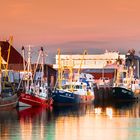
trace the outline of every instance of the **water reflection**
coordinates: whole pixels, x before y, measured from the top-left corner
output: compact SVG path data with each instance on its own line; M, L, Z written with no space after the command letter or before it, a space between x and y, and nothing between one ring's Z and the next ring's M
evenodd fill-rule
M7 111L3 110L0 110L0 139L3 140L7 140L11 139L11 135L14 139L16 137L14 132L16 131L19 125L18 123L18 119L17 110L15 109L11 110L5 110Z
M50 138L54 136L50 134L53 129L54 131L54 125L53 123L49 123L53 118L51 111L52 110L47 110L44 108L26 108L28 109L23 109L18 111L18 115L19 119L21 134L21 139L23 140L27 139L25 140L40 139L38 140L42 139L50 137Z
M98 140L102 139L115 140L123 140L140 139L140 103L132 102L124 103L97 103L90 105L65 106L61 106L52 108L48 110L41 108L23 108L15 109L7 111L0 111L0 139L5 140L9 139L34 140L38 139L45 140L65 140L63 139L72 140L92 140L90 139Z
M83 116L88 113L90 113L94 110L94 106L90 104L91 105L81 105L67 106L55 106L54 110L53 108L53 112L55 116L55 117L66 116L68 117L71 116L75 117L73 116L78 117Z
M107 114L110 115L108 114L112 115L110 114L114 115L114 117L118 115L120 117L139 117L140 115L139 111L140 107L140 103L138 102L117 102L113 103L104 103L102 104L98 103L97 105L97 103L94 105L96 114L97 114L97 111L101 113L100 114L106 111Z
M98 128L99 128L101 132L102 128L104 132L100 133L100 138L103 138L101 134L102 134L109 139L121 139L128 140L140 139L140 119L139 121L140 113L140 103L138 102L117 102L115 103L105 103L101 105L97 104L95 106L95 111L96 109L96 108L101 110L100 115L101 116L95 116L99 118L96 120L96 124L98 124ZM97 140L97 138L99 136L95 136ZM109 118L111 120L108 120L108 116ZM97 130L96 131L97 133Z

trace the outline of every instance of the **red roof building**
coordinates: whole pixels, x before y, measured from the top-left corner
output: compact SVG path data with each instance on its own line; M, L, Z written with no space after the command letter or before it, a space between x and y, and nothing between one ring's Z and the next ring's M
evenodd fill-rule
M8 69L17 70L23 70L23 58L21 54L12 46L11 47L9 58ZM9 46L10 45L8 41L0 41L1 51L2 57L7 63L7 59Z

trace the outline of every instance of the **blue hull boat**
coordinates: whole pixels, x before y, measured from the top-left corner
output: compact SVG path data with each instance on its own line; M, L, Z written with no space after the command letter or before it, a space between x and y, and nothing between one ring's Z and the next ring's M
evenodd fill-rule
M54 103L59 104L66 104L64 105L68 104L66 105L71 104L75 104L88 103L92 103L94 99L94 96L92 95L85 95L75 94L74 92L70 92L58 89L57 88L54 92L53 90L53 97Z

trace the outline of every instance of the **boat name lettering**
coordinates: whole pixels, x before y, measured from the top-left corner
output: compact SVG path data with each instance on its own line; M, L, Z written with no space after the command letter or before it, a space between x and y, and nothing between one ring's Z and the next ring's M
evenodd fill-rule
M26 95L26 98L30 98L30 96Z

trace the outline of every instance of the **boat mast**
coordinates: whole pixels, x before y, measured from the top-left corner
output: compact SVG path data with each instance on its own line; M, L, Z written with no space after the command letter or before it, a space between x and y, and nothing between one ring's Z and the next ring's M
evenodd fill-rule
M30 83L31 76L30 78L31 74L30 76L31 68L31 48L29 44L28 53L28 57L27 64L28 62L27 67L27 73L28 77L27 82L27 90L29 90L29 86L31 85L29 85Z
M120 69L120 64L116 70L116 73L115 86L119 86L120 82L120 72L121 74Z
M22 50L23 64L23 75L20 80L17 90L19 90L21 84L23 79L24 79L25 73L26 75L26 71L25 58L25 49L23 45L22 47L21 51ZM26 87L26 82L23 82L23 87L26 88L27 86ZM27 64L28 64L28 63L27 62Z
M43 47L41 47L41 51L42 61L41 63L42 71L41 75L42 73L41 78L41 85L42 83L42 82L44 79L43 80L44 76L44 58Z
M37 70L37 69L39 66L38 67L39 64L41 52L41 51L40 49L39 53L35 67L34 72L32 73L34 73L33 78L34 80ZM37 81L36 80L36 82L37 82Z
M57 50L58 56L58 88L61 89L62 87L62 71L61 60L60 53L60 49Z
M8 53L6 66L6 70L5 77L8 77L8 67L10 55L11 48L13 41L13 36L10 36L9 44Z
M70 91L73 91L73 87L74 88L72 83L73 79L73 63L72 56L70 56L69 60L69 64L68 69L69 67L69 77L70 87Z
M24 46L22 46L22 51L23 61L23 65L24 73L26 69L25 62L25 50Z
M132 90L132 78L134 78L134 72L133 74L134 71L132 66L130 66L129 70L130 68L130 80L129 84L130 84Z
M77 74L78 72L78 79L80 74L80 73L83 62L86 54L87 54L87 50L84 50L81 61L79 68Z
M70 87L70 91L73 91L73 89L76 83L76 81L79 80L79 77L81 69L84 59L85 55L87 54L87 50L84 50L81 60L79 68L77 73L77 77L78 79L77 78L74 84L72 84L73 80L73 69L74 65L73 67L73 61L71 56L70 55L69 61L70 63L68 67L69 69L69 75Z

